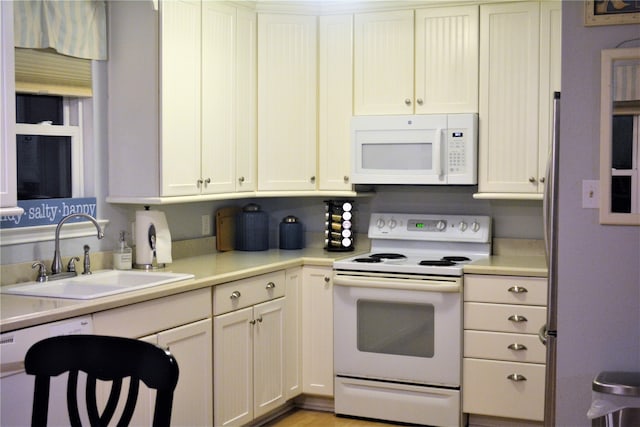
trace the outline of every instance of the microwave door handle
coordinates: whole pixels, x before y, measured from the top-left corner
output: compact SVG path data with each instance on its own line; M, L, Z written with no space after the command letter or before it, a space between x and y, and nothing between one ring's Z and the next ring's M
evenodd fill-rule
M437 177L442 177L441 147L442 148L442 128L437 128L435 132L435 137L433 149L433 161L434 171Z

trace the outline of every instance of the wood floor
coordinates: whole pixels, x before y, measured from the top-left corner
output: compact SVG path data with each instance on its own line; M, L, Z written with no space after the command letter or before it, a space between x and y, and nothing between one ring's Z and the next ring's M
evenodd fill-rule
M346 417L338 417L331 412L327 412L298 409L294 410L273 421L266 424L262 427L389 427L395 425L391 423L378 422Z

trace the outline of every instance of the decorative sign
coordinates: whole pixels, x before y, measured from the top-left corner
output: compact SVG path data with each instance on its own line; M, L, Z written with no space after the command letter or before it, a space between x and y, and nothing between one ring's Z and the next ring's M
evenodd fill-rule
M640 23L640 2L636 0L585 0L585 26L629 24L636 24Z
M26 200L18 201L18 206L25 210L21 215L4 216L0 216L0 228L4 229L35 226L56 225L65 216L75 213L84 213L96 217L97 205L95 196L87 198L67 198ZM78 222L87 220L82 218L72 218L68 222Z

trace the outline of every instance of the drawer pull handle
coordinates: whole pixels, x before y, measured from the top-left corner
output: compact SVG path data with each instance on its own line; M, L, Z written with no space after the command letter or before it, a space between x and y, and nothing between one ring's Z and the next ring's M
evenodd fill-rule
M526 288L521 286L516 285L511 287L508 290L508 292L519 294L520 293L527 293L528 291Z
M230 296L230 299L236 299L240 298L241 294L239 291L233 291Z
M513 343L509 345L508 346L507 348L511 350L518 351L527 350L527 349L526 345L517 343Z
M267 290L275 288L276 286L274 282L268 282L266 286L266 288Z
M519 315L512 315L508 317L508 320L519 323L520 322L525 322L528 320L525 316Z
M507 376L506 378L515 382L526 381L527 379L525 376L520 374L515 373Z

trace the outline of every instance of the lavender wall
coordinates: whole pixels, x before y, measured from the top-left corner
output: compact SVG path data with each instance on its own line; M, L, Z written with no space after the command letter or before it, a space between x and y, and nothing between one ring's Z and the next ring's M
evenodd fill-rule
M581 182L586 179L598 179L599 143L600 50L616 47L621 41L640 36L640 25L630 25L587 27L583 25L584 2L564 1L563 6L562 116L561 120L559 212L559 271L557 415L556 426L580 426L591 425L585 414L591 403L591 382L598 373L605 370L625 370L640 371L640 227L604 226L598 223L598 209L581 209Z

